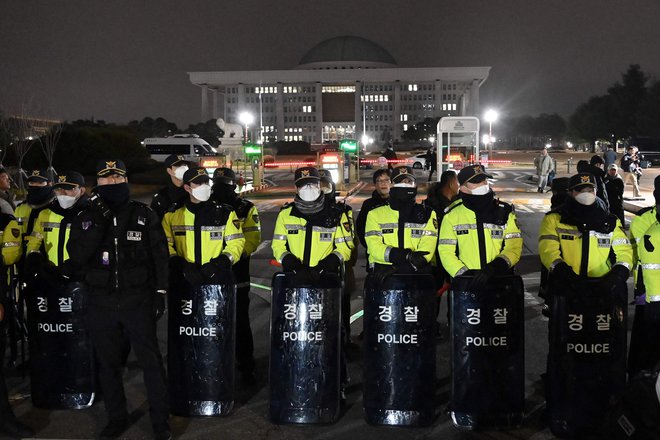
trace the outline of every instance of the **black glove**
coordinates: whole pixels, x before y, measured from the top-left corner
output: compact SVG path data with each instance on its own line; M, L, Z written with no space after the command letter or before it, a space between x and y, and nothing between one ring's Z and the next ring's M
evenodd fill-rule
M296 272L303 268L304 266L300 260L296 256L292 254L287 254L282 260L282 267L284 272Z
M395 248L391 248L389 256L389 262L396 266L403 265L408 263L408 257L412 250L407 249Z
M60 275L68 280L74 277L75 271L75 269L73 263L70 259L66 259L60 266Z
M325 273L329 273L338 274L341 263L340 258L336 254L332 253L323 259L318 262L317 268L321 271Z
M183 271L184 277L188 283L194 286L198 286L204 284L204 277L198 268L196 264L187 262L184 265Z
M619 264L615 264L607 276L610 280L618 285L625 284L631 272L624 266Z
M156 320L158 320L162 317L166 310L166 293L160 291L156 291L153 295L153 307Z
M550 280L557 283L557 285L566 285L566 286L574 284L578 280L578 276L569 265L565 262L559 262L553 269L550 274Z
M37 275L41 270L42 266L44 262L44 256L39 252L31 252L27 254L25 261L25 265L24 265L27 275L33 277Z
M470 285L470 290L481 290L490 282L494 275L504 273L508 268L508 264L504 259L500 258L494 258L491 262L487 264L480 270L476 273Z
M378 286L382 286L385 282L388 277L396 273L398 271L393 267L395 266L390 266L388 269L380 268L378 270L374 271L373 275L374 279Z
M427 267L429 263L427 261L425 257L429 253L425 251L414 251L407 254L407 260L414 270L414 271L418 271L423 269Z
M232 270L232 262L230 258L225 254L220 254L219 256L211 260L217 267L221 270L229 271Z

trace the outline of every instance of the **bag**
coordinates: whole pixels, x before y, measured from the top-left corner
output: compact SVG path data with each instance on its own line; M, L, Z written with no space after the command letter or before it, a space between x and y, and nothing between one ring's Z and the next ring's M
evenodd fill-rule
M551 186L553 179L554 181L555 175L555 169L551 170L549 174L548 173L547 185L550 186Z

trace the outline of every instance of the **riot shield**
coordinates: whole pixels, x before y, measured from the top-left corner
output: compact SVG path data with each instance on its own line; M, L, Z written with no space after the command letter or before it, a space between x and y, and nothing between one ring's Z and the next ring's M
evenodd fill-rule
M340 329L341 287L340 278L336 275L323 276L316 287L301 287L296 284L294 275L287 273L276 273L273 277L271 311L271 347L269 373L270 391L270 418L275 423L330 423L335 421L339 413L340 369Z
M190 285L181 274L172 270L170 278L170 291L168 301L168 374L170 398L170 410L172 414L185 417L198 416L226 416L234 406L235 333L236 289L232 271L223 271L218 274L222 284L214 284Z
M70 282L61 277L50 276L46 279L41 276L29 280L25 297L27 307L30 362L31 395L33 403L36 407L51 409L83 409L92 405L95 397L95 365L93 359L93 352L83 314L82 302L86 292L83 284L78 282Z
M613 291L612 283L603 278L583 280L571 285L558 285L550 279L550 303L551 307L550 338L547 372L547 407L551 432L558 436L573 436L597 432L611 404L621 396L625 389L626 377L626 344L627 330L626 317L627 313L626 292Z
M458 429L499 428L510 428L521 424L524 409L524 290L521 277L514 275L497 276L480 291L470 291L471 276L465 275L454 278L451 285L450 301L451 313L451 364L452 396L450 405L452 421Z
M364 367L364 412L367 423L378 425L423 426L431 423L434 417L435 367L435 281L431 274L409 275L390 275L381 286L370 274L365 283L364 306L364 332L365 344Z

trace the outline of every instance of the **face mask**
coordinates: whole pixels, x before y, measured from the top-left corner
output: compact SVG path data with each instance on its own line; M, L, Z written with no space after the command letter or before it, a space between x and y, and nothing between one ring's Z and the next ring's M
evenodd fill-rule
M130 195L129 187L127 182L123 182L121 183L102 185L97 186L95 190L111 207L118 207L129 201Z
M26 200L29 205L41 205L48 202L52 199L54 195L52 186L32 186L28 187Z
M186 165L178 167L177 167L174 174L177 179L182 180L183 180L183 176L186 171L188 170L188 166L184 166Z
M399 210L405 206L409 206L415 203L417 193L417 189L414 185L404 184L399 184L401 185L396 185L391 188L389 197L391 209Z
M596 196L594 193L590 192L582 192L584 193L580 193L575 196L575 200L579 203L586 206L592 205L595 201L596 200Z
M194 198L202 202L209 200L211 193L211 186L207 184L203 184L195 188L192 188L192 194Z
M471 190L471 194L474 195L486 195L490 190L490 188L488 184L477 187Z
M62 195L57 195L57 199L60 206L60 207L64 209L68 209L74 205L78 199L78 198L74 196Z
M315 186L305 186L299 190L298 195L303 201L310 202L317 200L319 197L321 192L319 187Z

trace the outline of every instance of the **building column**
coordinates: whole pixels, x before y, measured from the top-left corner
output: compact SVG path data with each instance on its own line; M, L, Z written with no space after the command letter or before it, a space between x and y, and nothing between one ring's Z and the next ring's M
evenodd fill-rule
M242 112L247 110L246 106L245 89L245 85L239 82L237 86L238 92L238 96L235 117L237 119L230 122L240 124L242 123L238 120L238 116Z
M316 107L315 116L316 120L315 127L315 142L319 144L323 144L323 127L322 96L322 91L323 85L320 81L315 84L316 89L315 92L315 103Z
M434 113L434 117L443 117L445 114L442 109L442 87L443 81L439 80L435 80L435 91L434 96L435 94L434 105L435 106Z
M466 106L466 110L465 115L468 116L478 116L479 110L479 80L473 80L469 90L469 98L468 102Z
M278 82L277 85L277 97L275 101L276 111L276 118L277 140L283 140L285 136L284 109L284 99L283 84Z
M206 85L202 85L201 88L201 122L205 122L208 118L208 86Z
M362 101L362 89L363 83L360 81L356 81L355 84L354 114L355 129L354 134L359 142L364 134L366 134L363 129L363 117L362 113L365 104ZM360 135L357 133L361 133Z
M402 113L401 108L401 83L397 80L394 85L394 120L392 136L394 141L400 141L402 136L402 124L401 117Z
M217 89L212 89L212 111L213 119L218 119L219 111L219 96L220 94L218 89L216 88Z

